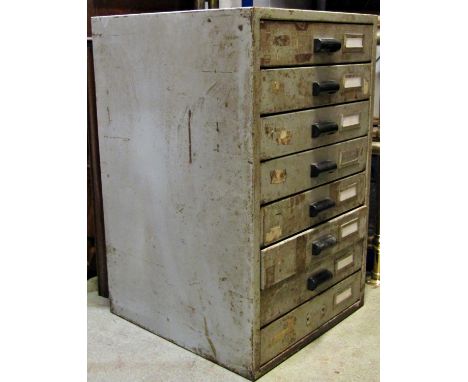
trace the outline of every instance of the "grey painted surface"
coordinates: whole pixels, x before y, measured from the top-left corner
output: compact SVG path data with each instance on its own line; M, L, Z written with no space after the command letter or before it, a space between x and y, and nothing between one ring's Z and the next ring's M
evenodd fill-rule
M252 159L252 74L250 13L231 10L222 13L200 12L94 18L93 26L97 100L110 290L113 312L181 345L246 374L252 367L253 274L259 270L254 266Z

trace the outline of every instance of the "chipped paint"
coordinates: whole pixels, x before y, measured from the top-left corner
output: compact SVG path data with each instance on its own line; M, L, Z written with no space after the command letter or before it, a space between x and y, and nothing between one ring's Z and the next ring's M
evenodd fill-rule
M292 132L288 130L284 129L281 129L277 134L276 142L279 144L284 145L288 145L291 143L292 137Z
M280 184L285 182L287 176L286 169L275 169L270 172L270 183L273 184Z
M273 241L276 240L281 237L282 233L282 229L281 226L274 226L276 227L272 227L269 232L266 233L265 238L265 242L268 243Z

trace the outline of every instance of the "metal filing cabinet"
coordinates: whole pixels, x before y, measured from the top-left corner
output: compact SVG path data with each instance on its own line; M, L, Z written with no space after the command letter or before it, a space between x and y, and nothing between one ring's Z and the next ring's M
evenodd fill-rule
M369 152L377 16L263 8L236 9L99 17L93 19L93 32L100 147L111 308L114 313L250 379L256 379L363 305L369 185Z

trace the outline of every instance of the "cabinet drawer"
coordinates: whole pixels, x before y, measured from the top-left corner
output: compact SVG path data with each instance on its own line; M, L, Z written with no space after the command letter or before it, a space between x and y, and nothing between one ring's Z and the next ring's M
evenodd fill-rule
M262 250L260 258L261 264L261 289L264 290L305 271L312 265L317 263L326 256L331 256L347 247L357 240L364 239L367 232L367 208L364 206L344 214L327 222L278 243L270 246Z
M355 303L360 300L360 292L361 272L357 272L321 294L290 312L262 329L261 330L261 363L263 364L271 359L310 333L317 329L338 314Z
M276 113L291 110L303 109L327 105L368 99L370 91L371 64L358 64L354 65L342 65L315 67L307 67L261 70L260 114Z
M363 253L367 246L363 238L349 245L342 250L335 253L322 256L318 259L314 259L304 271L282 282L262 291L261 296L260 322L262 327L267 324L318 294L357 271L361 268Z
M361 171L365 169L367 160L368 143L368 136L363 137L329 146L271 160L261 163L261 202L266 203L300 192Z
M343 141L366 135L369 127L369 101L362 101L348 104L324 107L305 111L275 115L261 118L260 144L261 150L261 160L265 160Z
M270 21L262 20L260 24L260 66L265 67L322 64L362 62L371 60L372 38L372 25L320 23L285 21Z
M298 232L328 220L363 204L365 199L366 179L365 173L361 173L321 186L309 191L270 204L261 208L262 220L262 243L264 246L278 241L294 234Z

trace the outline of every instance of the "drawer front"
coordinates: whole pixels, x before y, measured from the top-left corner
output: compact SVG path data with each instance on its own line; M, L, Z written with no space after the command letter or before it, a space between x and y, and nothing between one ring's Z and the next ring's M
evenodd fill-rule
M261 202L266 203L297 193L364 170L366 166L368 147L368 136L337 144L271 160L261 163Z
M261 364L265 363L310 333L317 329L338 314L355 303L360 300L360 290L361 272L357 272L351 276L309 301L300 306L261 330Z
M365 173L361 173L318 187L314 189L268 205L261 208L262 218L262 243L264 246L278 241L289 236L337 216L345 212L364 204L365 197L366 181Z
M333 255L349 246L354 242L365 238L367 231L367 208L362 206L318 226L273 245L262 250L260 258L261 264L261 289L264 290L305 271L315 264L321 261L324 257Z
M276 115L262 118L260 135L261 159L264 160L286 155L359 137L367 134L369 127L369 101L359 102L341 105L324 107L310 110Z
M300 65L362 62L371 60L372 38L372 25L320 23L285 21L269 21L263 20L260 24L260 63L262 67L286 66Z
M261 311L260 316L261 326L264 326L313 297L317 295L360 269L364 252L367 247L363 238L338 252L322 256L318 259L313 259L313 261L305 271L292 277L261 292Z
M271 69L261 71L261 91L260 104L261 114L274 113L334 104L368 99L370 94L371 64L357 64L355 65L347 65L299 68ZM316 90L314 94L313 90L314 86Z

